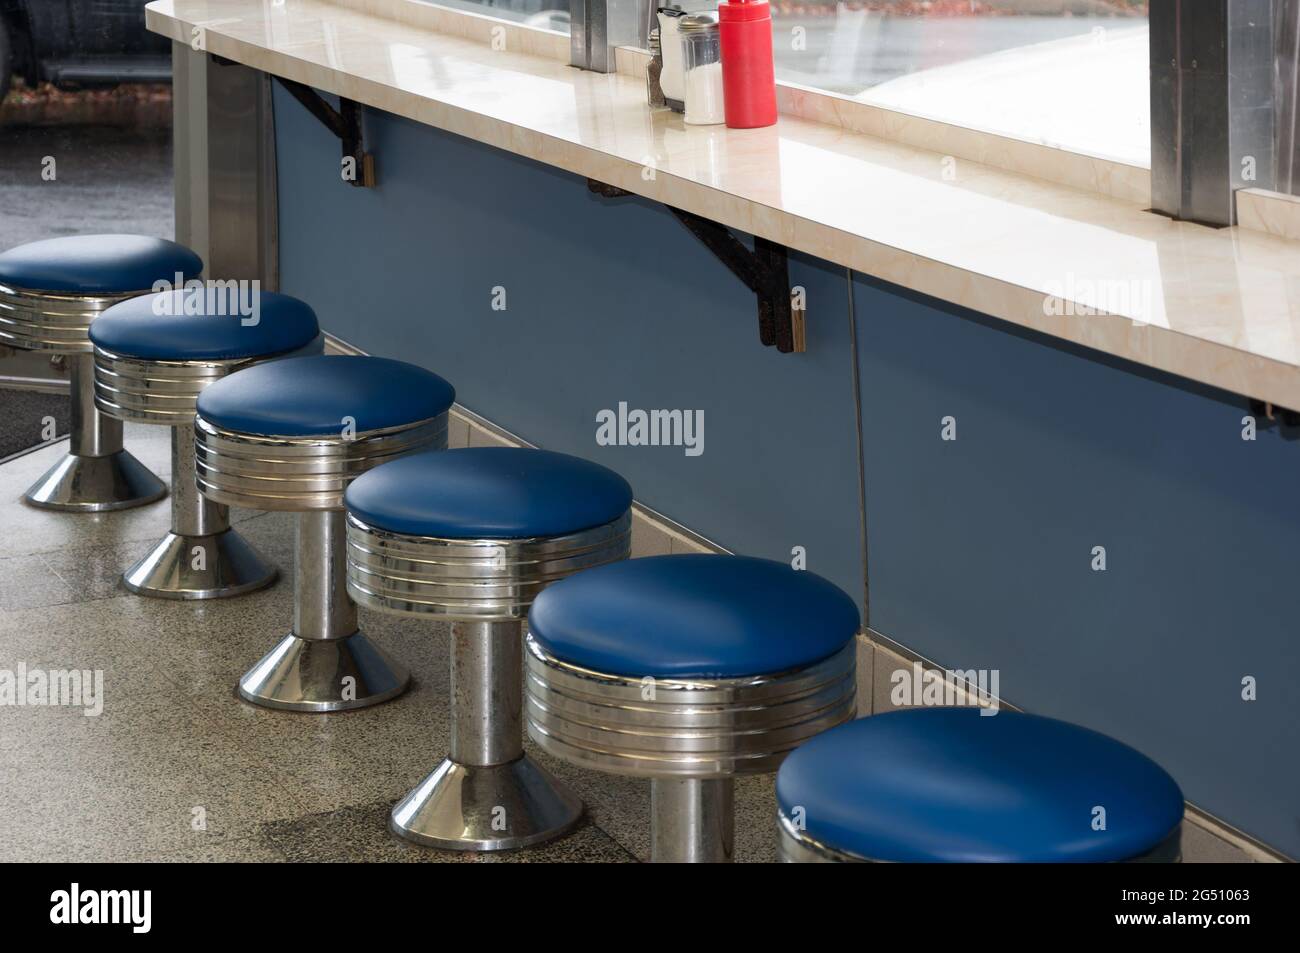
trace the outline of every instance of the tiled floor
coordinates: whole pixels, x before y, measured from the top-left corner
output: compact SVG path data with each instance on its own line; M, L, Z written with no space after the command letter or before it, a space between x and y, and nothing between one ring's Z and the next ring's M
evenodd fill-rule
M648 783L593 774L533 753L589 805L586 825L566 839L536 849L500 854L455 854L411 846L386 831L387 810L440 760L447 744L447 632L445 626L362 612L362 628L411 668L416 683L404 697L373 709L330 715L284 714L247 705L234 696L235 680L287 630L292 616L292 516L235 511L236 527L282 570L281 580L269 590L241 598L207 603L181 603L138 598L119 588L118 574L168 528L168 502L117 514L67 515L35 510L18 502L21 492L65 451L63 442L0 465L0 669L98 669L104 672L104 710L97 718L72 708L0 706L0 861L152 860L505 861L630 861L648 857ZM772 778L741 778L736 793L737 860L768 861L774 859ZM127 446L161 477L170 471L166 428L127 426ZM1247 860L1244 852L1190 824L1185 843L1187 860ZM860 685L869 694L873 669L885 668L863 642Z

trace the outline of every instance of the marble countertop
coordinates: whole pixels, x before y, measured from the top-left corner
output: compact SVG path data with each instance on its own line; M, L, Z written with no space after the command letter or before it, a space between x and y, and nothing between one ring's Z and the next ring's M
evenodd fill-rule
M685 125L675 113L646 109L643 82L633 76L580 72L555 58L552 41L544 52L513 51L377 14L380 0L155 0L146 7L149 28L189 45L198 31L208 52L663 202L914 290L1122 358L1293 409L1300 409L1300 243L1247 229L1216 229L1168 220L1127 202L786 115L775 127L750 131ZM816 336L818 315L808 313L808 334ZM519 46L517 30L504 36Z

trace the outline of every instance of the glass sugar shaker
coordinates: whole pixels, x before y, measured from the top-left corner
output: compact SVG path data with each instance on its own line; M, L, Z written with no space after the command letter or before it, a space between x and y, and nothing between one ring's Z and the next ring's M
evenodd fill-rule
M684 64L685 90L685 123L698 125L721 124L725 119L719 24L715 14L701 13L682 17L679 26Z

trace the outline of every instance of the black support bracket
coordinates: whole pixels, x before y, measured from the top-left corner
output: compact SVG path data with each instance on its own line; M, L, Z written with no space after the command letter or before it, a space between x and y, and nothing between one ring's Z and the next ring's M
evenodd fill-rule
M804 313L801 300L796 301L789 282L788 253L786 246L755 236L752 251L726 227L714 221L672 206L666 206L678 220L710 250L757 298L760 342L766 346L774 346L781 353L803 352L805 348ZM588 178L589 191L607 198L627 196L634 193Z
M376 184L374 155L365 151L362 118L362 107L354 101L340 96L337 111L311 87L276 75L276 80L321 123L341 141L343 162L342 178L352 186L370 188Z
M1277 427L1279 433L1285 440L1300 440L1300 413L1262 401L1251 398L1249 402L1251 414L1256 418L1256 426L1258 430L1265 430Z

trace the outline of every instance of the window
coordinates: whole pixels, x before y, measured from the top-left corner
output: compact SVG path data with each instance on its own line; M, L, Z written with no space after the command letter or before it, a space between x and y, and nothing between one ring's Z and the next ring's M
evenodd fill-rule
M436 0L438 5L494 16L504 20L519 22L530 27L569 33L569 0Z
M777 78L901 112L1144 166L1149 160L1149 74L1146 0L871 0L867 2L773 3Z
M772 0L776 76L780 81L809 87L905 113L1137 165L1147 165L1150 151L1147 0ZM684 10L716 9L716 0L685 0Z
M771 0L777 79L899 112L1145 167L1150 159L1148 0ZM483 13L544 29L569 32L569 0L436 0L440 5ZM688 11L716 9L717 0L678 0L676 5Z

